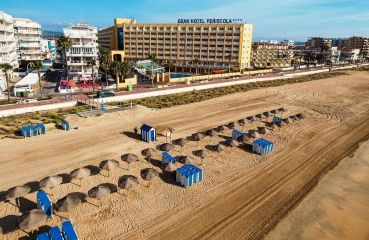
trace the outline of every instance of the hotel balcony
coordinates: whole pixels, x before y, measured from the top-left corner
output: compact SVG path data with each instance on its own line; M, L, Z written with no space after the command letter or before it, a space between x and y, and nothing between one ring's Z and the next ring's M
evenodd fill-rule
M10 35L0 35L0 42L3 42L16 41L14 36Z
M21 41L37 41L37 42L41 41L41 38L39 37L32 37L18 36L18 39Z
M43 33L39 30L15 30L15 33L22 34L38 35L40 35Z
M0 31L9 32L14 32L14 29L12 25L8 26L10 25L0 24Z

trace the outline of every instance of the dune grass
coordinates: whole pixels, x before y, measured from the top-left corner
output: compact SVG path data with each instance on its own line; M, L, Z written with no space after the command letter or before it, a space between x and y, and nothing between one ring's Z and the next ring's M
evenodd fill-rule
M219 97L230 94L241 92L245 92L250 90L255 89L266 87L274 87L289 84L299 83L328 78L336 77L337 76L345 75L348 73L342 72L328 72L326 73L322 73L310 75L287 79L282 79L259 82L248 83L244 84L230 86L189 92L153 97L146 98L135 100L133 104L137 104L152 108L156 108L158 109L181 105L203 101L214 98Z

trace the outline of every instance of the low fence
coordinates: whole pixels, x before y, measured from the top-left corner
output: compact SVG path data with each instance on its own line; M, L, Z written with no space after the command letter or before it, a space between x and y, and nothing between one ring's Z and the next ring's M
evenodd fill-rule
M67 102L63 102L50 104L40 105L31 106L20 108L11 109L3 110L0 111L0 117L4 117L21 114L32 112L40 111L51 110L62 108L72 107L77 105L77 101L69 101Z

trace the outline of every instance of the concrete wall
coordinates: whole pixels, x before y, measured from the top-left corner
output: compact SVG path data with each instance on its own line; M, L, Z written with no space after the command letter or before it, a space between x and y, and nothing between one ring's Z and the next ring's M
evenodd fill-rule
M72 107L77 105L77 101L68 101L70 102L66 102L51 104L45 105L33 106L21 108L12 109L4 110L0 111L0 117L4 117L21 114L32 112L49 110L53 110L61 108Z
M137 85L137 77L135 74L133 78L129 78L125 79L125 82L123 83L119 83L118 86L119 89L128 88L126 87L130 84L131 85Z

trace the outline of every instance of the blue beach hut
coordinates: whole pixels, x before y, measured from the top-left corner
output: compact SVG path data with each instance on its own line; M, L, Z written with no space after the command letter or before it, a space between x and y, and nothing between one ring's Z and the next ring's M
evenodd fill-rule
M38 209L43 210L48 217L48 218L52 218L53 216L52 203L49 198L45 191L41 190L40 189L37 193L37 205Z
M65 240L78 240L78 237L76 232L71 221L67 220L62 223L62 230L64 237Z
M43 233L39 233L37 236L36 240L49 240L49 236L48 233L44 232Z
M167 152L163 152L162 155L162 164L175 163L176 161L176 159Z
M176 182L177 182L183 186L185 187L189 187L203 180L203 171L202 169L197 167L194 165L185 165L176 170Z
M253 142L253 146L252 150L257 153L262 155L267 154L273 151L274 147L274 144L271 142L262 138L258 139L257 139Z
M36 127L38 128L38 132L41 136L41 134L46 134L46 128L44 124L38 123L37 122Z
M31 137L32 135L31 129L30 129L29 125L26 125L21 127L21 132L22 136L26 137L24 138L28 137Z
M282 118L274 116L272 122L275 123L282 121Z
M140 129L141 129L141 139L146 142L156 141L156 129L148 125L144 124L143 124Z
M49 230L49 232L50 240L64 240L63 237L62 233L61 232L59 227L57 226L53 226L55 227L51 227Z
M234 129L232 131L232 137L233 139L238 141L242 141L245 134L242 132L238 130Z
M63 130L68 131L71 129L71 125L67 120L63 119L61 119L61 126Z

